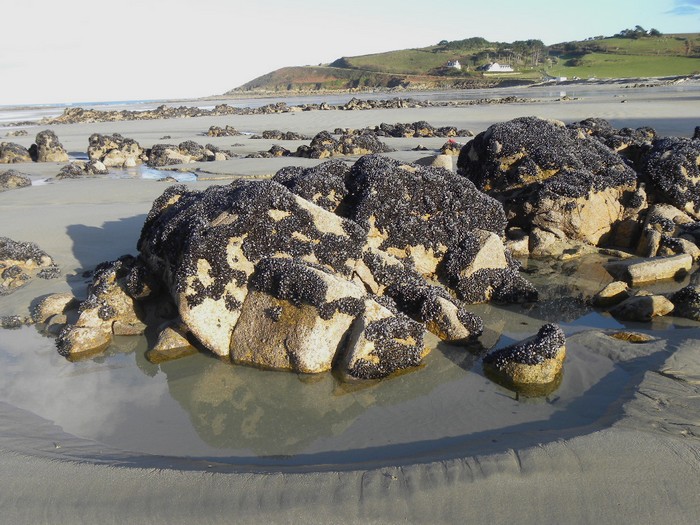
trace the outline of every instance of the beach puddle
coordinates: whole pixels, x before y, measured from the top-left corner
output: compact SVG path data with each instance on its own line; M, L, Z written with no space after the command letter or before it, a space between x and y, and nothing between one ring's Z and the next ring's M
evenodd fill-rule
M627 382L625 371L609 359L580 349L575 343L570 344L561 386L546 398L524 398L485 378L479 357L463 349L439 343L420 370L375 383L357 385L340 383L330 374L304 376L231 365L203 353L154 366L145 359L146 341L141 337L117 337L107 355L73 364L57 354L53 340L43 336L30 326L16 330L3 330L0 346L0 401L28 411L61 427L66 433L131 453L206 459L239 465L297 465L373 463L433 455L458 443L478 451L481 445L499 442L506 446L510 435L520 439L523 433L569 431L593 425L607 414ZM503 335L503 345L512 339Z
M31 413L62 429L64 438L53 438L66 451L73 437L93 442L92 451L103 447L133 456L178 458L194 465L199 460L240 468L349 468L380 464L396 464L496 451L555 440L608 427L619 417L621 404L632 396L641 370L651 368L667 357L662 333L700 324L671 317L658 324L636 325L622 322L590 309L570 288L572 281L584 296L604 278L587 265L600 263L595 259L578 263L574 280L537 275L551 284L538 304L513 306L475 305L471 309L485 320L485 331L479 343L467 349L429 340L434 347L421 369L378 382L341 383L330 373L307 376L231 365L211 355L199 354L156 365L145 360L146 337L116 337L105 355L74 363L57 354L54 341L31 327L0 331L0 402ZM553 392L543 397L526 397L504 388L485 377L481 359L486 351L516 342L536 333L543 323L557 321L567 335L567 354L560 386ZM649 342L633 342L600 334L648 331L660 328ZM0 447L10 424L7 419L0 427ZM628 367L626 355L637 364Z

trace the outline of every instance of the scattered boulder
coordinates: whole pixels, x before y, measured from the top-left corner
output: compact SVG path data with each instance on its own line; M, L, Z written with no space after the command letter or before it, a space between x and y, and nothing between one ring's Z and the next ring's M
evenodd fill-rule
M565 335L559 327L553 324L547 324L542 326L536 335L529 339L492 352L483 359L484 371L497 382L507 387L528 395L544 395L554 390L558 385L561 378L563 363L566 354L565 341Z
M506 209L510 225L549 233L559 240L601 245L609 238L615 225L638 212L639 204L636 199L637 177L621 156L597 140L584 133L568 128L561 122L543 120L533 117L525 117L494 125L478 135L463 148L458 159L458 171L476 184L478 188L501 201Z
M158 167L204 161L224 160L228 158L228 154L222 150L211 145L203 146L191 140L183 142L176 146L169 144L156 144L150 149L146 150L147 164L152 167Z
M444 155L457 156L459 155L461 150L464 146L464 144L451 139L441 146L440 150L440 154ZM473 132L472 134L468 136L473 136Z
M286 141L297 140L311 140L311 137L291 131L283 132L279 130L264 130L261 135L254 135L249 138L253 139L257 139L280 140Z
M94 162L101 162L106 168L113 167L121 168L124 167L132 167L143 162L145 155L144 150L135 140L123 137L119 134L107 135L103 135L96 133L89 137L88 155L90 160Z
M26 175L14 170L8 170L0 173L0 192L24 187L31 186L31 179Z
M615 306L609 311L611 315L622 320L640 322L649 322L652 318L666 315L670 313L674 310L674 304L665 297L661 295L653 295L646 292L638 292L637 294L627 299Z
M211 126L206 134L211 137L222 137L237 136L243 134L236 130L233 126L227 125L223 128L216 126Z
M25 162L31 162L32 160L29 150L18 144L7 142L0 142L0 163L5 164L9 164Z
M8 137L12 137L27 136L29 131L22 129L18 130L12 131L6 133L5 136Z
M75 161L63 166L55 178L58 180L65 179L72 179L81 178L86 176L105 175L109 173L109 171L102 162L93 160L87 162L81 161Z
M631 296L631 292L629 287L625 281L614 281L606 286L592 297L591 303L594 307L605 308L618 304Z
M690 272L693 262L692 256L684 254L669 257L635 258L611 262L605 265L605 269L616 279L624 281L633 286L654 281L682 277Z
M50 279L60 275L60 271L51 257L34 243L28 242L18 242L6 237L0 237L0 295L8 295L18 288L27 284L35 277Z
M426 166L437 167L446 169L451 170L453 169L453 160L451 155L440 154L421 158L415 161L416 164Z
M344 155L365 155L395 151L379 140L375 136L369 135L342 135L337 139L333 137L330 133L324 131L317 134L311 141L310 146L303 145L298 148L294 154L294 156L307 158L320 159Z
M652 149L644 159L641 173L648 178L650 195L656 201L668 203L683 211L696 220L700 220L700 141L679 137L666 137L654 141Z
M35 139L35 143L30 147L29 152L33 160L37 162L67 162L69 157L66 151L56 135L52 130L45 130L38 133Z

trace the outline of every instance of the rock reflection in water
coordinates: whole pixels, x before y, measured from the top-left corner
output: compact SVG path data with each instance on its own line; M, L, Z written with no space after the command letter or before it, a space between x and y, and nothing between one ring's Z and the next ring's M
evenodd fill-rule
M260 456L291 455L307 452L316 440L339 435L349 428L358 417L374 407L390 406L424 396L440 385L464 376L465 370L472 367L477 357L463 350L451 348L448 360L441 356L430 360L418 374L411 372L383 381L344 383L336 380L330 372L306 377L287 372L274 372L233 365L202 354L162 364L159 369L166 374L170 394L189 414L193 425L199 436L210 446L230 450L248 450Z

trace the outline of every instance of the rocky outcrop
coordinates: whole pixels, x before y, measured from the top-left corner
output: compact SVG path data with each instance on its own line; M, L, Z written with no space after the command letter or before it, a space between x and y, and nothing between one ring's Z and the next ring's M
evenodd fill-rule
M294 156L308 158L319 159L323 159L335 156L352 155L364 155L389 152L394 150L386 145L375 137L371 135L342 135L337 139L328 132L323 131L317 134L311 141L309 146L304 145L299 147L294 154Z
M52 130L45 130L38 133L35 139L35 143L30 147L29 152L33 160L37 162L67 162L69 157L66 151L56 135Z
M86 162L82 161L75 161L63 166L55 178L58 180L67 179L75 179L87 176L101 175L105 175L109 173L109 171L101 161L91 161Z
M205 135L212 137L222 137L237 136L243 134L236 130L233 126L227 125L223 128L216 126L211 126Z
M155 201L142 230L135 283L158 283L145 298L163 293L175 306L187 339L232 362L312 374L334 368L345 377L373 379L419 365L426 352L422 337L426 329L451 342L470 342L484 330L480 319L466 310L465 300L525 300L535 298L534 288L517 274L517 265L501 243L505 221L501 204L479 192L470 181L447 170L403 164L380 156L365 156L350 167L336 159L308 169L284 168L272 180L251 182L237 181L228 186L212 186L200 192L174 185ZM66 356L99 349L115 327L120 320L110 292L99 292L81 308L81 319L63 333L58 343ZM144 301L138 287L118 274L110 280L135 301ZM96 278L95 290L105 290L103 271ZM106 304L113 307L101 318L98 310ZM478 280L489 283L475 291Z
M119 168L126 167L132 167L143 162L145 155L144 150L135 140L123 137L119 134L107 135L103 135L96 133L89 137L88 155L90 160L96 162L101 162L106 168L115 167Z
M336 128L333 134L362 135L373 135L379 137L410 138L457 137L473 136L474 134L468 130L460 130L451 126L435 127L424 121L418 121L413 123L400 123L392 124L382 123L378 126L357 129L345 128Z
M613 232L614 227L628 219L634 219L645 203L642 196L637 192L637 176L620 155L581 130L570 129L560 122L525 117L494 125L478 135L462 149L458 159L458 171L474 182L478 188L503 202L511 226L519 226L531 232L531 251L544 255L552 251L546 246L557 241L569 241L599 245L605 243Z
M35 244L30 242L18 242L6 237L0 237L0 295L8 295L18 288L27 284L35 277L46 279L56 278L60 273L60 269L55 264L52 258Z
M0 192L24 187L31 186L31 179L26 175L14 170L8 170L0 173Z
M157 144L146 151L147 162L150 167L159 167L180 164L184 164L202 161L227 160L230 156L227 152L209 144L203 146L191 140L183 142L176 146L171 144Z
M548 393L557 387L561 377L561 373L566 352L564 334L560 328L553 324L548 324L541 327L535 336L525 341L500 349L489 354L483 360L485 372L496 381L507 387L526 394L535 395L542 395Z
M0 164L9 164L25 162L31 162L32 160L31 156L28 150L19 144L7 142L0 142Z
M264 130L261 135L254 135L249 138L253 139L257 139L280 140L286 141L297 140L311 140L311 137L291 131L283 132L279 130Z
M644 160L641 172L650 180L648 190L653 201L668 203L688 214L696 220L700 220L700 141L692 139L677 137L667 137L655 141L651 150Z

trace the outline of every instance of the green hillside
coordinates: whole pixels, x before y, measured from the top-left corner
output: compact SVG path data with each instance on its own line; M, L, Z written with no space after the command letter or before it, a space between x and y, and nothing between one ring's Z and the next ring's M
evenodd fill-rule
M654 29L648 31L638 26L611 37L598 37L546 46L539 40L516 41L511 43L490 42L478 36L454 41L444 40L433 46L350 57L343 57L328 65L283 68L257 78L226 94L242 91L307 91L388 88L398 87L420 89L459 87L489 87L507 84L534 82L549 77L611 78L668 76L700 74L700 33L664 35ZM514 71L498 73L483 71L484 66L494 62L511 66ZM459 61L461 68L447 67L451 61Z

